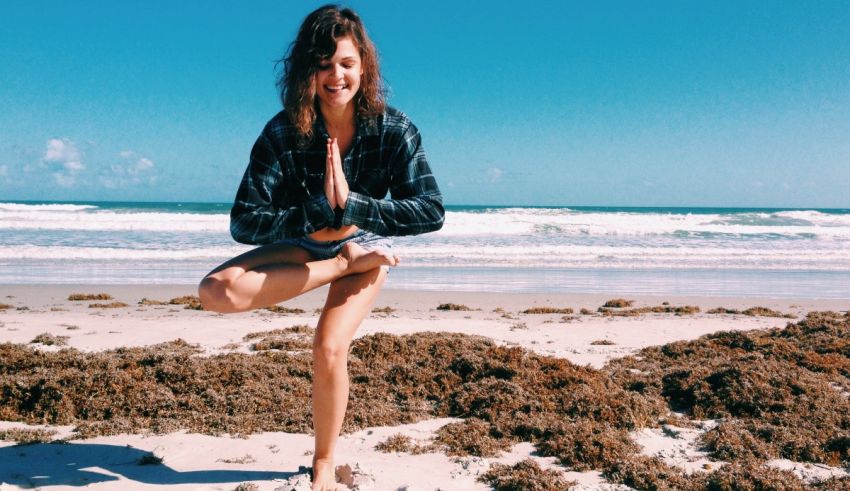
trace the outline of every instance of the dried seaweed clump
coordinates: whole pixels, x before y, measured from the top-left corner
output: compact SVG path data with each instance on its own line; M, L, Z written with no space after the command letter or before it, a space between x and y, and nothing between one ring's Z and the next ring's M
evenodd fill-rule
M480 476L478 480L491 486L497 491L563 491L578 483L574 481L567 481L564 477L562 472L553 469L542 470L534 459L525 459L513 465L494 463L487 472Z
M437 306L436 310L451 311L469 311L474 310L469 307L465 305L461 304L448 303L444 303Z
M298 335L296 336L312 335L315 329L305 324L299 324L284 328L249 333L243 336L243 341L250 341L255 339L264 338L272 336L277 336Z
M636 356L612 361L605 369L621 386L649 397L662 397L672 409L683 411L695 419L720 418L720 424L702 436L701 441L716 459L737 461L779 458L831 465L850 465L850 401L843 394L850 386L850 319L833 313L810 313L804 320L781 329L753 331L729 331L710 334L693 341L671 343L660 347L645 348Z
M381 313L388 314L393 313L397 310L390 306L386 306L381 308L376 307L372 309L372 313Z
M804 483L792 472L770 467L753 460L744 460L746 461L732 462L724 465L715 472L701 476L700 480L706 484L699 489L718 490L767 490L804 491L812 488Z
M718 307L710 310L706 313L713 314L734 314L752 316L754 316L788 318L796 318L796 315L790 313L786 314L770 309L764 307L756 306L757 307L752 307L742 311L735 309L731 309L722 307Z
M605 477L611 482L623 484L639 490L668 490L668 489L685 491L706 489L703 482L699 480L700 474L696 473L688 476L680 469L666 464L661 458L640 455L612 462L604 471ZM714 488L726 490L730 488Z
M589 367L579 367L563 359L540 356L518 347L495 346L490 339L446 333L426 333L398 337L379 333L354 340L350 362L352 378L350 409L357 426L385 425L387 417L405 410L400 416L412 422L431 414L464 418L464 421L449 424L438 430L432 444L451 455L493 456L520 441L528 441L542 448L546 442L568 437L575 429L571 424L580 422L599 429L595 434L586 433L580 444L591 447L593 441L626 442L628 430L654 423L667 410L662 401L648 401L641 395L626 391L610 383ZM571 461L572 446L546 447L548 454ZM388 403L365 398L371 394L382 394ZM584 464L597 469L598 460ZM364 405L370 400L373 405L370 413ZM625 455L635 447L620 452Z
M378 443L375 447L375 450L387 453L400 452L407 452L415 455L430 452L435 452L440 449L432 444L424 445L417 444L408 436L401 433L395 433L382 442Z
M192 295L188 295L170 299L168 303L172 305L185 305L184 309L204 310L203 306L200 301L199 297Z
M130 306L123 302L117 302L103 303L93 303L88 305L88 308L122 308Z
M275 350L294 351L312 350L312 342L302 339L296 339L277 336L269 336L251 344L250 349L254 351Z
M13 305L2 303L0 303L0 310L7 310L14 307Z
M245 482L247 483L241 483L235 487L233 491L259 491L259 486L255 483L249 482Z
M461 456L474 455L484 457L492 457L497 456L502 452L510 449L514 441L504 438L504 434L487 422L474 417L455 423L450 423L440 428L435 439L437 445L442 444L446 455Z
M53 430L24 428L11 428L7 429L0 429L0 441L13 441L19 444L27 444L49 442L52 436L56 435L57 431Z
M791 474L778 474L762 465L764 458L785 457L795 461L850 464L850 403L835 386L850 390L850 318L840 313L814 313L782 330L720 332L691 341L644 349L636 356L613 360L601 371L574 365L567 360L543 356L515 346L498 346L489 338L442 332L397 336L379 333L354 339L349 354L350 400L342 432L350 432L371 426L391 426L437 417L463 418L438 430L431 447L451 454L494 455L520 441L534 443L538 451L576 469L600 469L613 480L640 489L769 489L774 475L783 478L785 490L804 485ZM216 434L226 432L244 434L262 431L312 432L309 403L312 375L312 354L269 351L198 356L199 349L181 341L152 347L126 348L96 353L83 353L70 349L50 353L22 345L0 344L0 420L77 425L77 433L84 436L127 432L188 430ZM708 475L690 475L657 459L642 457L627 432L668 420L671 408L694 418L720 418L722 423L703 438L713 458L725 457L748 470L738 473L733 466ZM831 481L836 490L844 483Z
M639 453L640 449L630 438L627 431L610 424L593 422L584 420L570 423L558 423L545 430L543 437L537 447L541 455L558 457L560 463L580 471L606 468L635 454Z
M311 425L308 405L312 372L311 355L294 355L277 352L262 352L255 355L231 353L206 357L198 355L200 348L179 340L147 347L120 348L103 352L85 353L72 349L51 353L9 343L0 345L0 420L76 425L76 433L82 437L130 432L171 432L179 429L214 434L228 433L241 434L263 431L309 432Z
M718 491L725 490L758 491L765 490L802 491L812 489L835 490L848 488L834 486L846 485L847 479L842 484L842 479L832 479L807 485L792 472L769 467L756 460L744 460L723 464L718 470L711 472L697 472L687 475L677 468L664 463L660 458L640 455L616 463L605 470L604 475L610 481L627 485L635 489L648 490L674 489L684 491Z
M283 314L292 314L299 315L307 313L305 310L300 308L294 307L288 307L276 305L265 307L265 311L266 310L276 313Z
M599 340L595 340L590 343L592 345L616 345L616 343L610 340L606 339L603 339Z
M379 443L375 446L375 450L387 453L396 452L408 452L412 446L412 440L409 436L399 433L397 433L390 436L384 441Z
M96 300L112 300L113 298L110 294L106 293L90 294L74 293L69 295L68 300L71 301Z
M621 310L608 307L599 307L598 312L605 316L632 317L650 313L672 313L678 316L683 315L695 314L700 312L699 306L690 306L690 305L675 307L677 306L663 306L645 307Z
M50 345L65 346L70 338L69 336L59 336L46 332L44 332L36 336L30 343L38 343L46 345Z
M621 298L612 299L605 302L602 308L620 308L631 307L635 301Z
M574 310L571 308L565 308L543 307L535 307L524 310L520 313L527 314L573 314Z

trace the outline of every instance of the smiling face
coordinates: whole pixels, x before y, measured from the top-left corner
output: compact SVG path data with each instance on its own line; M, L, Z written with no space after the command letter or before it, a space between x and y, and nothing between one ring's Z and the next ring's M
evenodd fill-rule
M363 71L359 51L354 41L349 35L338 39L335 53L331 58L322 60L315 75L316 93L322 106L329 109L338 110L350 104L360 87L360 81Z

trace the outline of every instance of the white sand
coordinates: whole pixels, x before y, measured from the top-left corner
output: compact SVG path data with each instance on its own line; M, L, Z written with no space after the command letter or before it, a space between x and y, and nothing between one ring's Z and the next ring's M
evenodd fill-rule
M298 467L310 465L311 435L263 432L244 439L181 433L163 435L118 435L75 441L68 445L13 446L11 442L0 442L0 490L43 485L52 490L76 489L82 485L95 489L198 489L233 490L240 482L254 482L261 490L309 489L307 474ZM696 338L715 331L784 327L790 319L706 314L688 315L654 314L631 318L580 317L564 323L560 314L535 315L519 313L523 309L540 306L583 308L594 310L611 297L595 295L495 294L384 291L375 307L393 306L395 313L369 315L356 336L382 332L400 335L426 331L453 332L486 336L501 343L518 345L541 354L567 358L574 363L601 368L606 361L635 352L643 347ZM327 289L319 289L284 305L306 309L305 315L281 315L262 310L242 314L226 315L184 309L180 306L137 306L142 297L163 300L196 293L188 286L49 286L0 286L0 302L14 307L0 313L0 342L28 343L39 333L69 336L68 346L91 352L122 346L143 346L181 338L200 345L209 353L233 351L226 344L237 343L240 351L248 352L244 334L299 324L314 325ZM354 472L353 488L383 490L490 489L474 479L493 462L514 463L532 455L533 447L525 442L497 459L453 458L440 454L387 454L373 450L375 445L396 432L424 441L451 419L438 419L394 427L369 428L340 438L336 453L336 465L348 464ZM801 316L811 310L847 310L850 301L656 297L635 296L635 306L659 305L666 300L672 305L698 305L704 311L718 306L741 309L758 305ZM642 430L632 434L649 455L657 455L690 471L699 469L710 461L693 447L695 438L713 423L707 422L703 430ZM89 301L68 302L68 294L108 292L131 307L112 309L89 309ZM567 479L578 480L582 490L629 489L604 483L598 472L565 472ZM842 470L778 461L772 465L796 470L800 476L820 478ZM478 310L463 312L435 310L439 303L461 303ZM145 451L164 458L163 465L135 465ZM558 467L552 458L532 457L544 467ZM27 426L19 423L0 422L0 428ZM595 340L610 340L613 345L592 345ZM69 435L71 428L62 427L58 436ZM501 307L507 315L492 310ZM59 349L39 345L42 350Z

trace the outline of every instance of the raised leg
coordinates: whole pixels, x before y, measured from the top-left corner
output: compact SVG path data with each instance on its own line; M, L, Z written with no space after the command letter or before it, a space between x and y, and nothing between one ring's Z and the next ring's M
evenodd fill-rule
M349 397L349 381L347 369L348 352L354 333L369 312L386 278L387 272L379 267L362 273L344 277L331 283L326 303L319 321L314 341L314 369L312 398L315 439L315 450L313 460L313 491L335 490L333 453L342 425Z
M199 297L205 309L226 313L242 312L279 303L348 275L369 270L381 265L397 265L398 258L382 251L367 251L350 241L336 257L324 260L314 260L306 250L293 246L276 244L259 247L228 261L211 271L199 284Z

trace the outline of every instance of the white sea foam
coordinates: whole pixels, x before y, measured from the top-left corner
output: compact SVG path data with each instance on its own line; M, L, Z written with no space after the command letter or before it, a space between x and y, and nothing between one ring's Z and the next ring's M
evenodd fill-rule
M48 211L76 211L97 209L97 206L91 205L56 204L29 204L7 203L0 203L0 211L16 211L35 212L39 211L43 212Z
M613 236L690 235L707 234L740 236L753 235L764 236L768 235L792 237L806 235L827 238L850 239L850 216L825 214L814 211L785 216L776 213L771 220L771 214L735 214L731 215L612 212L580 212L557 209L501 209L486 213L466 212L448 212L443 229L437 234L449 236L492 235L526 235Z
M794 211L769 213L698 214L649 213L643 212L587 212L564 209L529 208L504 208L479 212L465 211L447 211L444 228L433 235L440 237L499 236L634 237L668 235L685 236L708 236L796 238L801 237L850 240L850 215L827 214L815 211ZM34 205L0 204L0 230L89 230L179 232L205 232L228 233L229 217L227 213L180 213L140 211L134 212L106 210L87 205Z
M100 230L123 231L153 231L162 232L171 231L214 232L227 231L229 226L229 216L225 214L177 213L147 212L125 213L103 210L88 213L70 212L65 210L44 212L43 211L22 211L0 212L0 230Z

